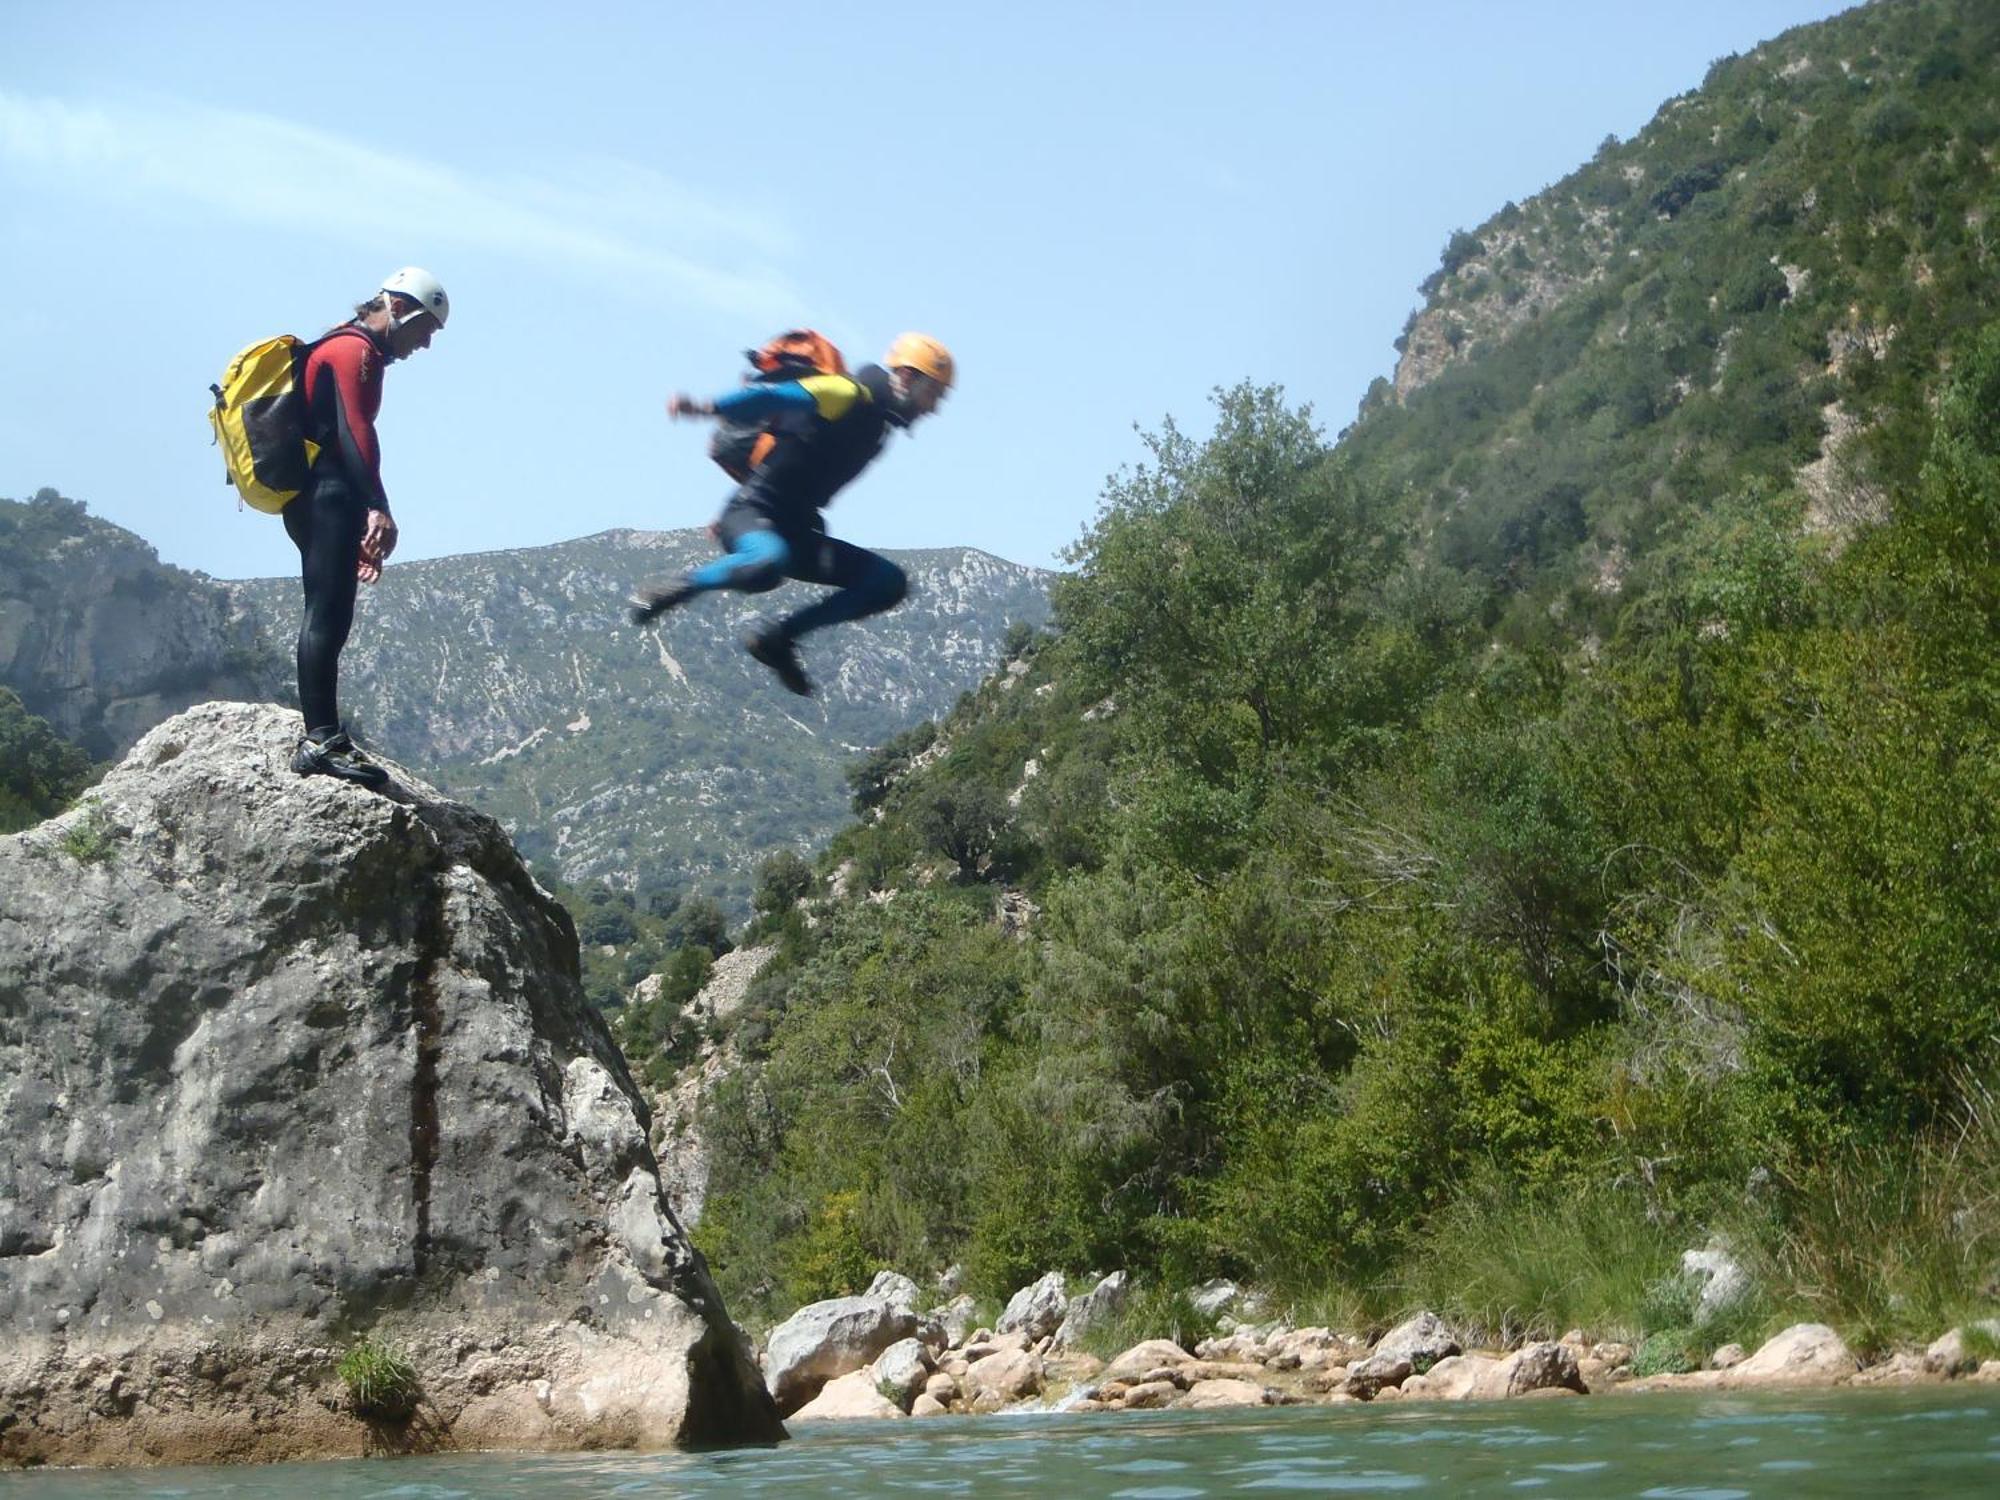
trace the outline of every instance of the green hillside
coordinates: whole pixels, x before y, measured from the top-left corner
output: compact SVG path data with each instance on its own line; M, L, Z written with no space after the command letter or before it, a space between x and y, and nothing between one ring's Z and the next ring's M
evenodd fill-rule
M1867 7L1716 64L1704 84L1551 189L1453 238L1405 337L1402 362L1336 443L1274 390L1220 392L1213 438L1157 433L1148 462L1116 479L1056 598L1056 628L945 720L897 740L853 772L858 820L836 837L799 908L774 881L757 934L782 944L737 1023L750 1061L707 1111L712 1176L699 1236L739 1310L856 1289L881 1264L917 1274L959 1259L991 1294L1045 1271L1131 1268L1162 1289L1230 1273L1313 1310L1387 1311L1419 1301L1500 1331L1626 1328L1652 1368L1671 1368L1761 1321L1809 1313L1867 1349L1936 1332L2000 1296L2000 1056L2000 666L2000 307L1995 306L2000 9L1918 0ZM1730 1321L1694 1331L1678 1255L1715 1237L1732 1247L1760 1288Z

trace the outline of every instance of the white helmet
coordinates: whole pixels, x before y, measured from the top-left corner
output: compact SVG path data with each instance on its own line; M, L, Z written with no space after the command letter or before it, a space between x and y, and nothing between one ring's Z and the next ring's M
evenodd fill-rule
M422 311L430 313L441 327L446 323L449 312L449 300L440 282L429 272L417 267L405 267L388 276L380 286L384 293L395 293L414 300ZM396 320L397 327L418 314L412 312Z

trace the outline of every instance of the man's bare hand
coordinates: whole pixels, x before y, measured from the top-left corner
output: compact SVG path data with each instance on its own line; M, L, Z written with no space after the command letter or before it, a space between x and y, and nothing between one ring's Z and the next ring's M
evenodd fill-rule
M365 530L360 544L357 575L361 582L373 584L379 580L385 563L394 550L399 537L399 531L392 517L385 511L370 509L367 514Z

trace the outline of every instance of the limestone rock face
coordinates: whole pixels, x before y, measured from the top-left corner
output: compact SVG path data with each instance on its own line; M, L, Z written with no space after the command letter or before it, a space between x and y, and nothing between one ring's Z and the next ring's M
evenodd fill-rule
M195 702L221 695L274 695L290 684L290 637L296 631L297 577L292 577L290 628L262 623L223 583L161 563L152 547L130 532L78 512L57 522L63 539L0 560L0 683L16 688L26 706L98 760L125 753L146 729ZM75 504L56 500L54 510Z
M765 1381L780 1410L788 1414L811 1400L828 1381L866 1367L892 1345L917 1335L921 1321L908 1308L895 1306L883 1299L863 1296L830 1299L805 1306L772 1331L765 1347Z
M975 1301L970 1295L961 1293L943 1306L932 1310L925 1316L943 1330L948 1347L956 1347L965 1343L973 1325L977 1310Z
M966 1377L966 1388L973 1393L989 1392L1009 1403L1025 1399L1039 1392L1044 1384L1044 1366L1039 1357L1028 1351L1002 1350L970 1364Z
M204 1427L250 1426L234 1457L361 1452L370 1434L347 1411L330 1362L357 1330L371 1329L414 1350L426 1395L424 1442L442 1447L758 1441L783 1434L740 1336L663 1196L638 1094L601 1020L582 996L570 918L529 876L499 824L402 773L389 796L288 770L297 715L270 705L204 704L154 728L77 810L0 843L0 1259L0 1461L141 1462L213 1455ZM135 1398L105 1411L92 1386L115 1377Z
M1162 1380L1135 1385L1123 1395L1122 1404L1126 1409L1140 1410L1163 1408L1180 1396L1180 1389L1171 1382Z
M1436 1399L1453 1400L1481 1399L1493 1395L1494 1373L1501 1365L1502 1361L1485 1355L1472 1354L1448 1356L1433 1366L1425 1376L1413 1376L1404 1383L1406 1392L1413 1381L1423 1380L1423 1394Z
M1189 1302L1198 1313L1211 1318L1218 1316L1231 1308L1243 1297L1243 1291L1236 1283L1227 1279L1219 1278L1208 1281L1189 1293Z
M1700 1288L1696 1316L1697 1325L1704 1324L1733 1306L1752 1290L1751 1278L1740 1263L1725 1250L1713 1247L1705 1250L1691 1250L1683 1254L1681 1268L1683 1276L1699 1282Z
M682 1222L691 1229L698 1224L704 1206L709 1172L708 1143L700 1125L703 1104L741 1065L740 1049L733 1031L719 1041L711 1036L704 1040L695 1063L682 1071L672 1088L654 1099L652 1140L668 1196ZM715 1022L730 1018L740 1009L750 985L777 950L774 945L733 950L716 961L709 980L689 1004L689 1011L698 1021ZM650 1000L658 993L659 976L648 976L634 989L634 1001Z
M1347 1394L1367 1399L1379 1395L1383 1390L1400 1386L1413 1375L1413 1364L1408 1355L1391 1352L1374 1354L1354 1364L1346 1376L1343 1389Z

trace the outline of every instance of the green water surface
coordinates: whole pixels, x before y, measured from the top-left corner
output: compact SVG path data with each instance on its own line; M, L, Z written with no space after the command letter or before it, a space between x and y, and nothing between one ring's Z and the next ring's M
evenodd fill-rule
M478 1500L482 1497L698 1497L721 1496L1039 1495L1062 1500L1186 1500L1223 1495L1483 1495L1731 1500L1777 1496L2000 1495L2000 1389L1957 1387L1898 1392L1647 1396L1477 1404L1264 1409L1215 1413L1038 1414L807 1427L782 1447L704 1455L497 1455L385 1459L236 1468L0 1474L0 1500L140 1500L224 1497L234 1500Z

